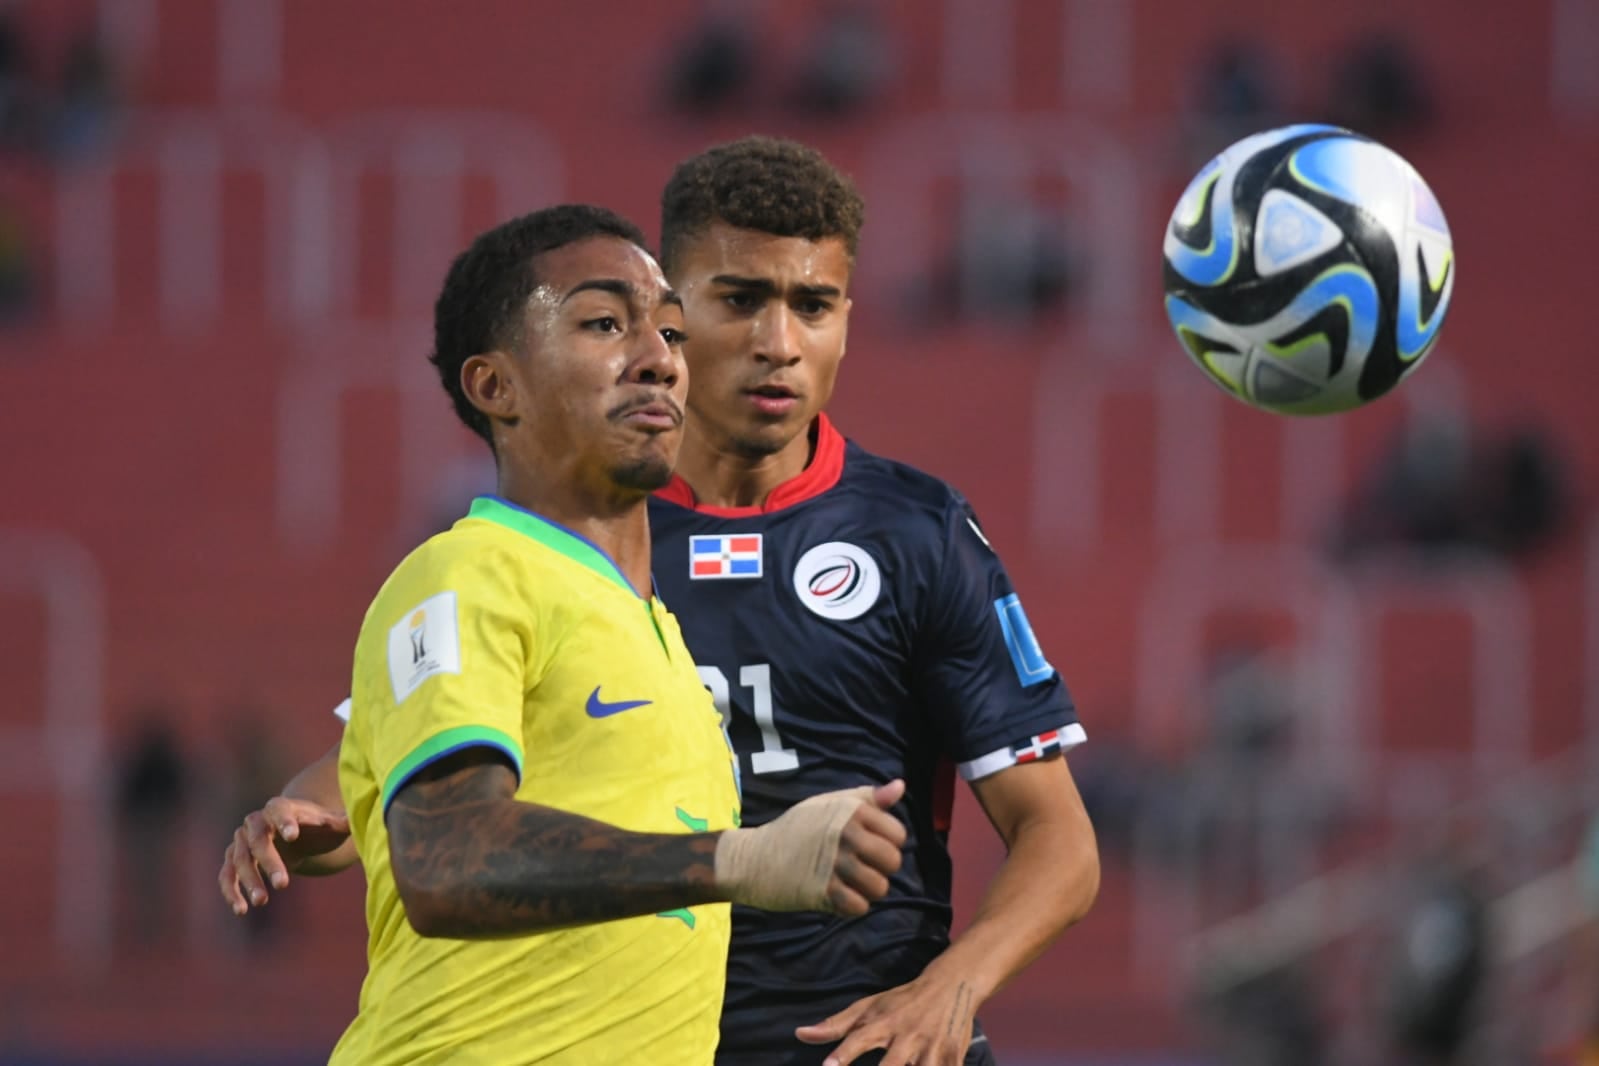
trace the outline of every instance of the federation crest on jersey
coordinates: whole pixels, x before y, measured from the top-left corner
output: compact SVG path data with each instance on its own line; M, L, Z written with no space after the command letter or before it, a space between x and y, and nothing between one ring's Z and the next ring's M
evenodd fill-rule
M763 573L763 534L756 533L729 535L694 535L690 537L690 576L692 580L743 578L761 578Z
M811 548L802 555L795 567L793 582L795 593L806 608L822 617L837 620L848 620L860 617L876 603L881 593L881 574L877 563L863 548L847 542L829 542Z

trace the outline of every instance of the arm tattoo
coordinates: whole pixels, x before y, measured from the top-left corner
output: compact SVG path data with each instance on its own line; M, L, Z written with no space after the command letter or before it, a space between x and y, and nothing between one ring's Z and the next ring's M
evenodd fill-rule
M513 771L492 753L481 749L444 760L401 788L387 814L392 870L412 924L425 935L473 939L507 936L648 914L715 901L714 860L718 834L652 834L631 832L583 816L515 800Z
M947 1022L946 1037L952 1037L955 1031L957 1023L970 1024L965 1022L971 999L971 992L965 981L959 983L956 992L954 1007Z

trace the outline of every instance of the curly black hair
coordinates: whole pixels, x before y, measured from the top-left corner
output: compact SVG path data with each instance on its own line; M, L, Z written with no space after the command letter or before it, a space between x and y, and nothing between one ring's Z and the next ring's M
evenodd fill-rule
M461 385L461 369L467 358L497 349L510 350L520 343L524 308L537 285L533 261L538 255L590 237L611 235L647 249L645 238L637 225L604 208L578 204L554 206L519 217L481 234L451 265L434 308L434 351L429 355L462 423L493 446L489 419L468 400Z
M685 239L702 232L716 221L781 237L799 237L814 241L842 237L853 260L864 218L864 203L853 182L816 150L794 141L753 135L709 149L679 164L662 193L661 262L669 273Z

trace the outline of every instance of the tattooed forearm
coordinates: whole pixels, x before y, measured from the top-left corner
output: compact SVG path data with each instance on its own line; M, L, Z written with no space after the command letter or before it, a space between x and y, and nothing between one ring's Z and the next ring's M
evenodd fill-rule
M716 900L714 862L717 834L701 833L685 835L632 833L582 816L514 800L515 778L507 765L468 755L404 786L387 814L392 870L411 923L423 935L471 939L503 936L660 912Z
M957 986L954 1003L947 1022L946 1037L952 1037L958 1026L965 1027L970 1027L971 990L966 982L962 981Z

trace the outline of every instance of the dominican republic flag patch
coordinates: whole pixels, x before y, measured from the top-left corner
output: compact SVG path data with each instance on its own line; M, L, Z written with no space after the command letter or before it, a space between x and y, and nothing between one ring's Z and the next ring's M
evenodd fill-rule
M763 534L739 534L735 535L695 535L690 537L690 576L692 580L707 579L761 578L763 573Z
M1028 742L1012 747L1012 754L1017 764L1036 761L1063 750L1064 740L1061 730L1057 729L1034 736Z

